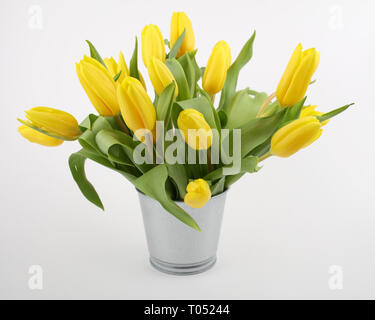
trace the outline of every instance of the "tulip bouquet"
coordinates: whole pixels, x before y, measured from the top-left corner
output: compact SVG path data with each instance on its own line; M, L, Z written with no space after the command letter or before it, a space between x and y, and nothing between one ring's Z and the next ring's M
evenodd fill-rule
M169 40L164 39L157 25L147 25L141 33L142 59L154 89L153 101L147 92L145 81L138 68L138 39L128 67L121 51L117 62L113 57L103 59L89 40L90 56L86 56L76 65L77 77L98 114L90 114L79 124L72 115L56 109L44 107L36 107L26 112L26 120L21 120L20 134L31 142L50 147L60 145L65 141L78 141L82 149L70 156L69 164L72 175L83 195L94 204L103 209L102 203L92 184L87 180L84 169L85 160L89 159L121 174L132 183L140 192L158 201L165 210L190 227L201 230L196 221L175 201L183 201L192 208L201 208L215 195L222 193L246 173L259 171L258 163L271 156L288 157L317 140L329 119L347 109L350 104L326 113L318 112L315 105L305 105L305 95L319 63L320 55L315 49L303 50L300 44L295 49L274 93L270 94L248 88L237 90L237 82L240 71L252 58L255 32L245 44L235 60L231 62L231 49L225 41L220 41L214 46L206 66L198 67L194 32L190 21L184 12L173 13ZM214 99L219 92L221 99Z

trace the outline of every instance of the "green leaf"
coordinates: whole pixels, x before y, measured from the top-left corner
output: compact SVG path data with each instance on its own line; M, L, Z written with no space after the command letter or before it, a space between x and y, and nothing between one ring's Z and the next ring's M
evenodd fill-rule
M285 109L280 111L269 117L256 118L252 120L241 128L241 151L242 157L247 155L250 151L264 142L279 128L280 123L283 118L286 111Z
M249 89L246 89L239 91L235 94L230 103L226 113L228 119L226 127L231 129L240 127L244 125L251 120L256 118L259 109L264 103L268 96L266 93L262 92L257 94L252 98L249 94Z
M334 110L324 114L320 116L317 116L317 119L321 122L323 122L341 113L347 109L351 106L355 104L353 103L349 104L348 104L342 107L338 108Z
M226 177L225 176L220 179L214 184L210 187L211 191L211 195L214 196L223 192L225 188L225 181Z
M92 43L88 40L85 41L88 43L90 50L90 56L98 61L106 68L107 68L103 60L98 52Z
M243 47L238 56L234 62L228 70L226 80L223 88L221 93L221 97L218 110L222 110L226 112L230 102L232 98L235 93L239 74L240 70L249 62L252 57L253 53L253 44L256 34L255 30L250 39L246 43Z
M135 41L135 45L133 53L131 60L130 59L129 72L130 76L135 78L141 81L138 69L138 41L136 36Z
M167 58L176 58L177 54L184 39L185 37L186 31L185 28L182 34L181 34L174 44L167 56Z
M99 116L94 114L89 114L79 125L80 130L83 132L87 130L87 129L91 130L93 124Z
M148 196L158 201L162 206L166 210L173 215L182 222L196 230L201 231L201 230L195 220L184 210L180 207L174 202L168 196L165 189L165 184L167 180L168 176L168 171L166 165L158 165L134 181L134 184L136 188Z
M121 75L122 70L120 70L120 72L115 75L113 79L114 79L115 82L118 80Z
M86 157L79 152L78 152L71 155L69 159L69 165L73 178L77 184L82 193L86 198L88 200L103 210L104 208L102 203L94 187L88 180L86 176L84 168Z
M174 82L172 82L163 90L159 98L157 103L156 112L157 120L160 121L164 121L164 123L166 127L165 129L169 128L171 113L171 109L173 104L174 98L174 94L176 86Z
M253 156L249 156L244 158L241 160L241 168L239 173L252 173L258 171L258 157ZM219 168L211 172L204 177L205 180L209 180L214 181L218 179L220 179L225 176L224 168L231 168L231 165L227 165Z
M211 128L214 128L220 130L221 126L219 117L217 113L210 100L205 97L206 96L202 96L197 98L181 101L175 103L183 109L189 109L191 108L196 110L203 114L204 117L207 122Z
M178 89L178 95L177 100L185 100L190 99L189 87L188 84L184 70L179 62L175 59L167 59L165 63L173 75L176 81Z
M146 172L151 169L154 165L145 163L143 164L138 164L133 161L133 150L141 143L138 141L134 141L132 137L120 131L116 130L106 130L104 129L97 133L95 140L96 143L101 152L107 156L110 161L132 167L137 167L142 173Z
M190 54L188 52L178 59L178 61L181 65L185 73L189 88L191 98L192 97L194 97L196 92L196 86L198 79L199 79L197 74L196 73L196 69L194 68L194 64Z
M286 107L286 112L283 119L280 124L280 127L284 126L292 121L293 121L299 118L300 116L301 111L306 100L306 96L305 98L298 102L293 106L289 107Z
M183 200L186 193L186 188L188 183L188 179L185 165L176 163L177 164L169 165L171 164L166 164L168 171L169 177L171 178L175 185L178 192L178 199Z

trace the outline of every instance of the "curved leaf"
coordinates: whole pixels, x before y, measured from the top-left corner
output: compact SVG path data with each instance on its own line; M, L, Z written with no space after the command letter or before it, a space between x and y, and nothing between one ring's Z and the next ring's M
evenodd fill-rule
M253 53L253 44L256 34L255 30L250 39L246 43L243 47L238 56L234 62L228 70L226 80L223 88L221 93L221 97L218 110L224 110L226 113L226 108L228 108L229 103L235 93L238 78L240 70L249 62L252 57Z
M173 75L176 81L178 88L178 95L177 100L183 100L190 99L189 87L188 84L184 70L179 62L175 59L166 59L165 63Z
M173 201L168 196L165 189L165 184L167 180L168 176L168 171L166 165L158 165L134 181L136 188L148 196L158 201L162 206L166 210L173 215L178 219L187 225L201 232L201 230L195 220L184 210L180 207Z
M167 56L167 58L176 58L178 52L183 41L185 37L186 31L186 29L185 28L182 34L181 34L174 44Z
M99 53L94 46L89 40L86 40L87 44L88 43L90 51L90 56L98 61L106 68L107 68L104 62Z

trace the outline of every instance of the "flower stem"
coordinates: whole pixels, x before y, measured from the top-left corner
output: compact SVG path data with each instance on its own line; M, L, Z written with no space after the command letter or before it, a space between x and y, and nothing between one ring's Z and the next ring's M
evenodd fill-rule
M265 110L265 109L271 101L272 101L276 94L274 93L271 94L271 95L267 97L267 98L264 102L263 104L258 111L257 116L256 114L256 118L262 117L261 116Z
M116 120L116 121L119 126L121 130L122 131L129 135L130 135L130 133L128 129L124 124L120 116L118 115L115 116Z
M271 152L270 151L268 152L262 156L260 158L259 156L258 162L260 162L270 157L271 156L272 156Z

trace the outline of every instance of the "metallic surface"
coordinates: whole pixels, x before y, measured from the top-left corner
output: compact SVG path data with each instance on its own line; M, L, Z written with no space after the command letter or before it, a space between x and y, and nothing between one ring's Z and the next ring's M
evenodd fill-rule
M216 261L216 253L218 245L225 202L227 192L215 196L203 207L198 209L194 209L188 206L183 202L175 202L193 217L200 227L202 231L200 232L193 229L184 224L160 206L158 202L139 192L138 193L142 211L151 264L158 270L169 274L186 275L201 273L212 267Z

